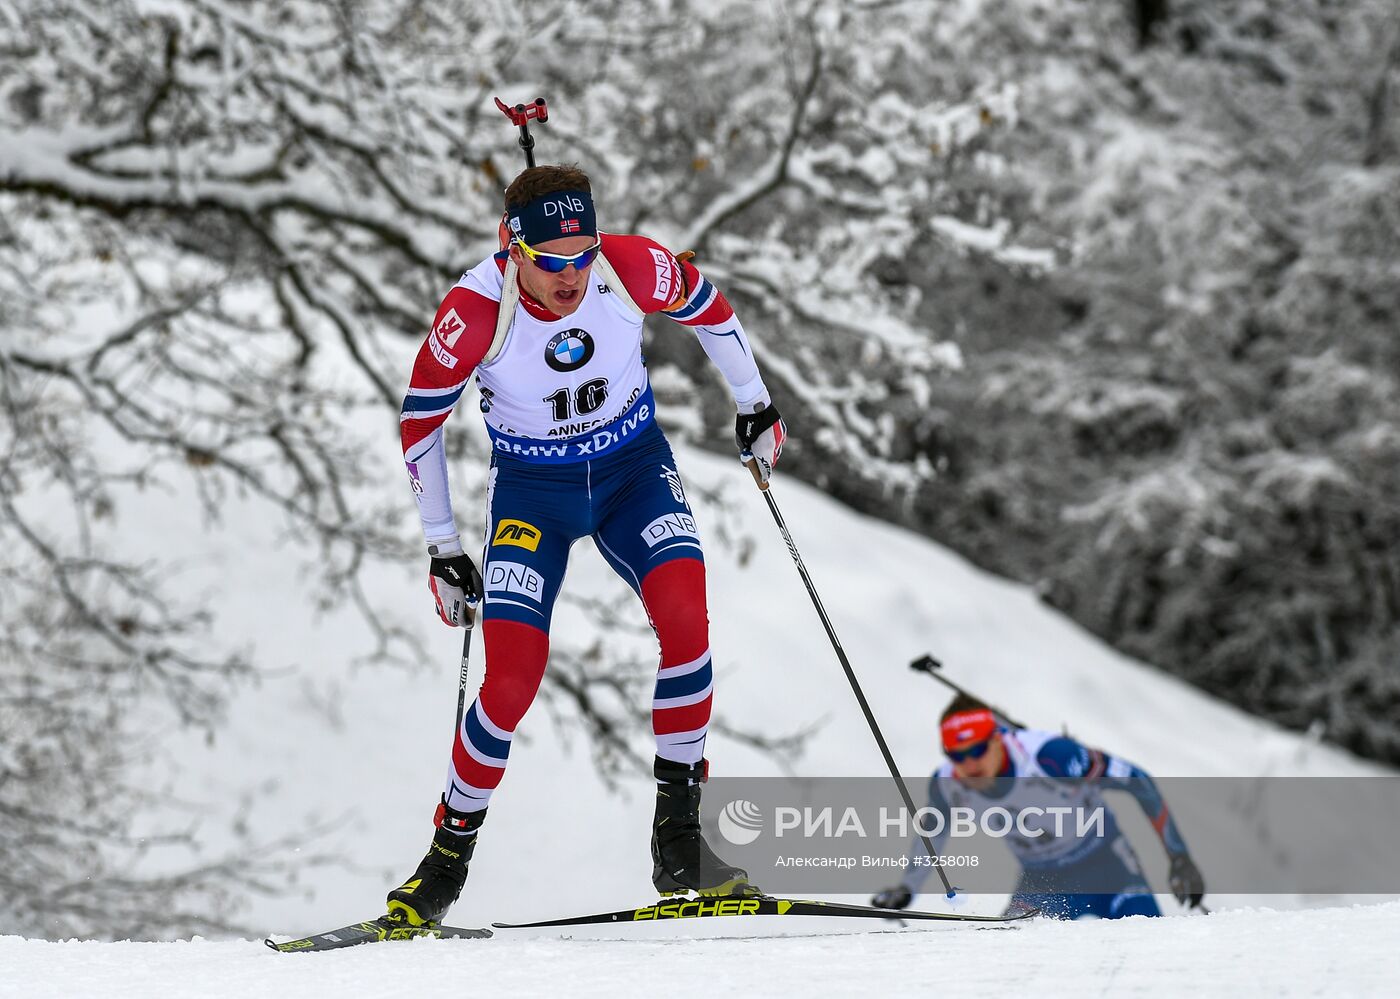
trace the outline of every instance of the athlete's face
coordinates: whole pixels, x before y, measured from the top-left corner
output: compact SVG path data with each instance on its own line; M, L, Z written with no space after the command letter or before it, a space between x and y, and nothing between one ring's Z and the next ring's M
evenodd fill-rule
M981 756L966 755L960 760L951 759L955 777L964 784L974 790L984 790L990 786L1000 772L1005 761L1005 749L1001 735L998 731L988 739L986 750ZM959 746L959 750L965 752L974 746Z
M568 316L577 310L586 290L592 261L580 271L572 263L559 273L550 273L535 265L517 244L512 244L508 252L517 265L521 285L528 294L557 316ZM562 255L572 255L587 250L598 241L594 236L568 236L531 245L538 252Z

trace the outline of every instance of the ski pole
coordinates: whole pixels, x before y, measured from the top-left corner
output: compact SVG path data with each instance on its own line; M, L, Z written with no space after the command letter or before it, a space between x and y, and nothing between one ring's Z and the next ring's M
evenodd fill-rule
M930 655L926 654L910 663L910 670L925 673L933 679L959 694L979 700L967 690L945 676L941 671L942 663ZM993 706L987 705L990 711L1014 728L1022 729L1029 727L1012 718L1009 714Z
M750 457L745 462L753 475L785 542L873 735L891 775L911 816L916 816L917 809L855 674L842 647L769 487L770 483L763 481L755 458ZM936 853L930 838L919 829L916 818L915 829L930 858L936 860ZM947 897L952 898L955 892L941 866L935 863L934 867L944 887Z
M529 121L533 119L538 121L542 124L548 121L548 109L544 97L537 98L532 104L517 104L511 107L498 98L494 99L497 107L520 129L519 143L526 159L527 167L532 168L536 165L534 159L534 140L529 131Z
M466 695L468 683L468 672L470 648L475 620L475 609L469 605L465 608L465 629L459 673L459 686L456 717L456 724L454 730L454 751L456 737L461 730L465 709Z

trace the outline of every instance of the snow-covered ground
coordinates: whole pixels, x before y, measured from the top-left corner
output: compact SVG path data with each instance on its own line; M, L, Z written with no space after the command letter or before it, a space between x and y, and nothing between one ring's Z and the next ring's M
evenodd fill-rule
M418 942L313 956L272 954L255 941L117 943L0 940L0 996L13 995L374 995L485 987L497 994L635 994L714 995L717 991L906 994L987 984L1046 994L1385 994L1399 973L1400 904L1282 896L1250 899L1213 895L1213 916L988 930L964 926L868 932L824 919L809 927L753 919L562 934L502 930L493 941ZM1393 805L1394 774L1251 718L1106 647L1042 605L1028 589L991 577L926 539L857 515L798 483L780 480L774 491L907 780L918 796L937 757L934 730L947 693L906 667L912 657L933 650L956 679L1031 724L1071 730L1164 776L1213 778L1224 789L1216 809L1177 807L1208 880L1233 875L1236 885L1326 863L1392 864L1390 838L1369 819ZM377 583L376 601L422 627L437 660L417 671L353 667L368 637L348 613L312 619L305 610L308 582L278 561L276 526L238 522L237 529L209 536L222 639L254 645L266 661L289 664L237 698L227 728L212 742L172 733L150 778L175 801L198 805L201 845L210 856L233 844L235 825L266 842L315 825L328 827L304 849L339 861L302 870L286 894L250 898L240 917L250 929L294 937L375 915L387 889L412 869L427 842L452 728L460 636L436 624L417 564ZM738 463L681 448L679 458L708 548L718 711L733 724L785 732L823 722L797 770L820 776L880 777L884 767L763 501ZM523 723L453 924L472 925L642 904L649 899L651 785L640 777L613 796L603 788L580 735L563 741L547 711L535 710ZM1331 806L1344 837L1327 856L1265 824L1268 779L1284 773L1309 775L1339 789ZM575 547L565 591L616 593L622 588L588 544ZM772 760L716 734L708 754L727 774L761 776L776 773ZM1119 808L1158 888L1166 866L1145 825L1129 806ZM125 528L139 536L185 514L152 504L126 513ZM579 609L562 605L554 627L559 643L591 640ZM606 646L645 651L649 637L617 634ZM723 514L703 497L707 489L724 493L735 509ZM464 528L475 529L473 499L459 498ZM388 448L382 459L386 481L402 477ZM723 532L754 542L723 545Z
M1202 917L1086 923L1032 923L1013 930L950 928L887 931L855 935L724 939L659 938L654 926L612 940L513 938L501 931L490 941L419 941L312 955L276 955L257 942L45 943L0 937L0 998L139 999L154 997L385 996L451 995L619 997L664 995L669 998L766 995L873 996L941 995L1112 996L1392 996L1400 979L1400 948L1395 947L1400 902L1377 906L1286 912L1239 910Z

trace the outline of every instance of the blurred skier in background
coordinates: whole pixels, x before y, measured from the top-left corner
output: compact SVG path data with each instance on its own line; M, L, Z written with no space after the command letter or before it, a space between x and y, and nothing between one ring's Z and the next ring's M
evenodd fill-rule
M958 694L941 716L941 742L947 758L930 777L928 807L945 820L926 819L922 826L938 832L930 838L937 853L950 836L952 809L967 809L978 818L992 808L1004 808L1014 822L1005 840L1023 869L1008 911L1036 908L1055 918L1157 916L1161 913L1135 853L1100 793L1104 789L1128 791L1145 811L1170 860L1170 890L1182 905L1201 906L1205 884L1151 776L1130 762L1085 746L1063 734L1001 726L989 706L967 694ZM897 910L908 906L932 869L922 840L917 836L903 880L873 896L871 904ZM1091 816L1101 808L1103 821L1081 830L1078 816Z
M469 270L445 296L416 359L401 417L402 446L430 557L429 584L442 622L461 627L484 597L485 682L458 726L431 847L413 875L388 895L389 918L415 925L437 921L459 896L492 794L503 777L514 732L539 689L546 666L552 612L573 542L591 536L605 560L638 593L660 643L660 664L652 705L658 789L651 847L655 888L662 893L755 894L745 872L718 859L701 835L698 815L713 691L702 545L669 444L655 420L655 403L641 351L644 316L661 312L692 330L728 383L737 408L736 443L755 476L766 481L780 455L786 431L756 365L745 331L722 293L690 263L645 236L600 233L588 177L575 166L537 166L520 173L506 191L500 251ZM491 445L486 543L480 572L460 539L452 508L441 428L475 372ZM587 830L583 816L572 816L571 829Z

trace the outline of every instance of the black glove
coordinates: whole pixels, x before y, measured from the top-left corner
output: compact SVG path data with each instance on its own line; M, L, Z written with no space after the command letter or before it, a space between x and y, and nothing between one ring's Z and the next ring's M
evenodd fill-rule
M777 462L787 435L785 426L775 406L760 404L760 409L753 413L739 413L736 419L736 440L743 460L754 459L762 482L766 483Z
M429 587L434 596L437 610L444 623L456 627L465 624L467 607L474 607L481 598L483 588L480 574L472 560L463 550L458 537L446 541L429 544L430 564Z
M1203 876L1188 854L1183 853L1172 856L1169 877L1169 885L1174 896L1181 905L1193 908L1201 906L1205 892L1205 885Z
M907 907L912 900L912 893L905 886L901 885L882 890L872 897L870 904L875 907L900 910Z

